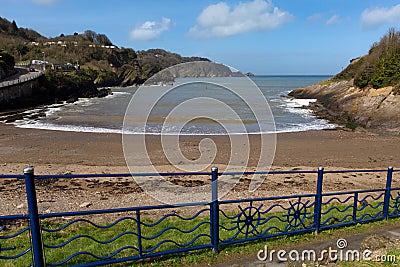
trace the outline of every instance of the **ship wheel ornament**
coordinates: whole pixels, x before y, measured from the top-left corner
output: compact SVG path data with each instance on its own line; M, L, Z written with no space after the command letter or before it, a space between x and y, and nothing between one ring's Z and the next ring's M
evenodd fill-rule
M288 209L288 213L282 216L284 216L288 218L286 220L288 224L287 226L287 230L291 229L295 229L301 225L305 228L306 228L304 222L307 217L307 215L311 214L307 211L307 206L309 202L310 201L304 202L306 203L301 202L301 201L300 197L297 202L293 203L289 201L290 206Z
M254 207L251 202L250 206L247 207L243 209L240 205L238 206L241 211L238 216L237 220L232 222L237 224L238 231L246 235L246 237L254 232L258 234L260 234L257 230L258 226L259 226L261 221L262 221L260 210L263 205L262 204L258 207Z

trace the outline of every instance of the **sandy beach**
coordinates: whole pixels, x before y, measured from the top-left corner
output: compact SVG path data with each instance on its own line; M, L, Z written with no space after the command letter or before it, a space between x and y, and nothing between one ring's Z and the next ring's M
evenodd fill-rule
M128 169L125 162L121 140L122 136L118 134L104 134L52 131L18 128L8 125L0 124L0 174L22 174L23 168L30 165L34 166L36 174L118 173L127 173ZM400 150L400 136L386 136L363 132L353 132L341 129L285 133L277 134L276 152L272 170L286 170L299 169L314 170L323 165L326 169L385 169L390 165L395 167L399 166ZM87 180L80 179L37 182L40 212L50 212L82 209L81 204L88 202L91 209L145 205L159 203L143 192L131 177L108 180ZM248 181L244 177L224 199L315 192L316 174L300 175L282 175L268 176L259 189L252 193L248 191ZM334 191L383 187L385 183L385 174L367 174L330 174L325 176L324 191ZM2 180L0 184L2 208L0 214L13 214L23 212L26 208L23 180L6 181ZM161 151L158 136L150 136L147 147L153 163L159 171L174 171ZM218 155L212 164L222 169L230 152L229 139L221 135L212 138L218 147ZM182 153L188 157L196 158L200 155L197 146L202 136L185 136L180 141ZM249 170L254 169L258 160L260 138L256 135L250 135L250 143L252 148L249 163ZM183 185L201 185L209 182L209 177L187 177L174 182ZM394 185L400 184L396 179L396 174L393 180Z
M121 134L67 132L17 128L9 125L0 124L0 173L7 174L20 174L25 166L33 165L39 174L56 174L68 172L77 173L82 172L98 173L116 171L127 172L122 146L122 138ZM329 168L341 167L346 168L385 168L390 165L396 166L400 157L400 137L380 135L364 132L355 132L340 130L321 130L315 131L284 133L277 134L277 140L275 157L273 167L290 167L304 166L315 168L322 166ZM169 164L159 151L158 136L148 136L147 148L152 155L153 164L160 166ZM222 136L216 136L212 138L218 145L218 153L214 165L224 164L225 156L230 152L230 144L228 139ZM198 150L192 148L197 146L202 136L185 136L181 138L182 152L193 153L194 157L198 156ZM251 149L250 166L254 166L259 147L257 135L250 135Z

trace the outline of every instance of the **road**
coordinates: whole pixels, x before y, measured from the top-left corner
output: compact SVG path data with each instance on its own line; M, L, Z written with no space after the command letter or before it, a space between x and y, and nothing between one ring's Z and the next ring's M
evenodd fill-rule
M17 72L17 73L9 77L8 77L1 82L0 83L0 88L3 87L20 83L40 77L43 73L39 71L33 72L29 72L26 68L16 67L15 68Z

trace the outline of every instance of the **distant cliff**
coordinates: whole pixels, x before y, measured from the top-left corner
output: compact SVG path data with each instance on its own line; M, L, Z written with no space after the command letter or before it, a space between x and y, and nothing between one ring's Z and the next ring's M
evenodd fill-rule
M289 95L297 98L309 98L316 99L319 101L313 107L318 115L336 122L346 125L351 128L362 127L372 131L400 134L400 33L392 29L377 43L373 44L368 54L362 57L352 60L347 68L330 80L304 88L299 88L291 92Z
M146 81L146 84L172 84L176 78L187 78L210 77L240 77L245 76L240 72L235 72L225 65L206 61L198 61L196 62L189 62L185 64L179 64L163 70L158 74L151 77Z

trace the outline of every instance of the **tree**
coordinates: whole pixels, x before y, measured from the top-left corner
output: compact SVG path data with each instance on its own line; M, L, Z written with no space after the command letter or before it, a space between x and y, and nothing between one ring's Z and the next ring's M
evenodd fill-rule
M18 31L18 27L15 21L16 20L13 20L11 26L11 32L12 34L16 34Z
M13 69L15 64L14 57L7 53L3 51L1 52L0 53L0 65L3 61L4 62L6 69L11 70Z
M80 35L76 32L75 31L73 35L75 36Z
M22 43L18 43L15 48L20 56L21 57L25 55L29 52L29 47Z
M83 34L84 38L85 38L91 42L95 42L97 38L97 33L91 30L86 30Z
M98 42L104 45L109 46L113 45L109 38L104 34L98 34L97 37L97 42Z
M65 36L62 32L60 35L60 37L64 37Z

